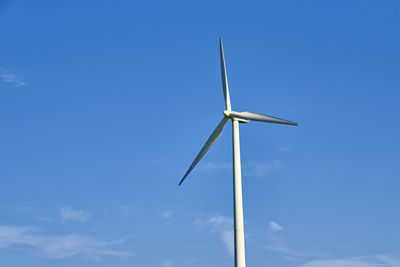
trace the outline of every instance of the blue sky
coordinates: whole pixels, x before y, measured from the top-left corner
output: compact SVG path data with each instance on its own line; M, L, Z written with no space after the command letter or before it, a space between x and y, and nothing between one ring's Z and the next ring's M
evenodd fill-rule
M103 1L0 1L0 266L114 266L172 267L189 266L232 266L232 194L231 131L229 123L219 139L180 188L177 184L201 147L222 117L224 106L220 77L218 38L223 37L232 105L234 111L248 110L299 122L298 127L257 123L242 124L240 129L242 154L247 266L360 267L400 266L399 159L400 153L399 100L400 70L400 4L396 1L249 1L245 2L215 1L121 1L114 3Z

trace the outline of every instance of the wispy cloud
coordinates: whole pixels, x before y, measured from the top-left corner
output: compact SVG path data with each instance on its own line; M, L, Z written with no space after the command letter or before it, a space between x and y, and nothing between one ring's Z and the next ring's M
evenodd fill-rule
M279 152L285 152L291 149L289 148L291 147L285 146L284 147L280 147L279 150Z
M120 208L121 211L123 216L125 217L129 217L133 212L134 211L132 206L131 206L127 204L123 204L125 205L121 205Z
M142 164L145 165L159 165L165 162L163 161L165 160L159 159L151 159L149 160L143 161Z
M165 267L170 267L174 266L174 265L173 261L169 260L165 260L163 261L162 262L162 266Z
M225 246L230 256L234 257L234 240L233 225L233 221L231 217L222 216L217 214L216 216L212 216L204 218L199 218L193 221L193 224L196 230L201 231L207 231L216 234Z
M301 253L292 249L286 244L282 238L278 237L270 237L268 241L268 243L264 248L268 250L274 251L280 254L284 258L291 261L298 261L304 259L305 255L306 257L307 255L303 253Z
M283 228L282 226L275 222L271 221L269 224L269 226L270 230L276 232L282 230Z
M248 176L259 177L265 176L275 172L281 169L282 167L282 163L281 161L276 159L277 160L267 161L263 161L261 162L257 161L249 162L244 164L243 172Z
M252 177L260 177L265 176L278 171L282 168L282 162L277 159L269 161L258 161L244 162L242 165L244 175ZM199 170L204 171L232 171L232 163L224 162L207 162L199 165Z
M27 83L28 82L24 81L23 77L17 75L7 71L0 69L0 79L1 83L5 84L10 86L19 87L27 85Z
M42 222L51 222L55 220L51 217L40 217L36 219Z
M89 219L90 215L89 213L78 210L76 210L70 207L65 207L67 208L61 208L60 211L60 216L63 222L72 222L83 223L87 221Z
M303 267L400 267L400 257L385 254L383 255L376 255L355 257L343 258L330 259L314 260L301 265Z
M199 170L202 171L223 171L232 170L232 165L231 163L223 162L205 162L199 166Z
M353 257L333 258L326 258L326 256L313 254L314 253L305 253L296 248L290 247L282 236L281 232L284 228L276 222L270 221L267 233L267 244L264 248L278 253L283 258L290 261L299 263L295 266L304 267L400 267L400 257L392 255L386 254Z
M272 220L269 224L267 231L267 243L264 247L265 249L279 253L280 255L281 256L287 260L293 261L297 261L304 260L304 257L308 255L303 253L289 247L285 241L281 234L281 231L285 228Z
M38 233L38 230L30 226L20 226L0 225L0 249L2 249L18 245L22 245L31 247L37 250L38 255L48 258L64 258L79 255L85 256L95 260L101 260L101 256L124 256L129 254L122 251L114 250L110 248L123 242L123 240L111 241L106 241L95 239L89 236L80 234L73 234L54 236L56 235L45 235Z
M166 219L171 218L174 214L175 212L171 210L166 210L160 213L161 217Z

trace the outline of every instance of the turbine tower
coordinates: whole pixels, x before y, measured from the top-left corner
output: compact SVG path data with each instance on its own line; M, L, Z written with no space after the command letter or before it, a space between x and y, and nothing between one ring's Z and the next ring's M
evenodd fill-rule
M231 110L231 105L226 70L223 48L222 39L220 37L220 59L223 91L225 99L225 104L226 110L223 112L224 116L221 121L208 139L179 183L180 186L185 179L200 160L213 144L220 135L224 127L228 120L232 120L233 152L233 162L234 208L234 237L235 263L235 267L245 267L245 256L244 233L243 213L242 190L240 153L239 130L239 123L247 123L250 121L254 121L292 125L297 126L297 123L270 116L245 111L243 112L236 112Z

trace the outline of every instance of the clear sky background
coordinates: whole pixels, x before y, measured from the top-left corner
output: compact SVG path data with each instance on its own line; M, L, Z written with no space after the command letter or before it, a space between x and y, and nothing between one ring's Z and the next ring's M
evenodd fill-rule
M247 266L360 267L400 266L400 151L399 101L400 69L400 5L398 1L368 1L196 1L0 1L0 267L59 267L68 266L137 267L233 266L232 247L232 212L231 123L227 124L223 134L180 188L178 182L222 116L224 105L220 74L218 38L223 36L232 106L235 111L247 110L284 118L300 123L298 127L253 122L240 127L242 157Z

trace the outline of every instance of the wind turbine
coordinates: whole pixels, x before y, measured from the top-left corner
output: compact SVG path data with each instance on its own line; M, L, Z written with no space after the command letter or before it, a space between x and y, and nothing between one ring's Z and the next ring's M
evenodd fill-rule
M228 120L232 120L233 152L233 169L234 191L234 235L235 263L235 267L245 267L245 256L244 233L243 213L242 192L241 169L240 153L239 130L239 123L247 123L250 121L254 121L292 125L297 126L297 123L282 119L270 116L245 111L243 112L238 112L232 111L228 86L225 62L223 49L222 38L220 38L220 59L223 91L225 99L225 104L226 110L223 112L224 116L223 118L206 142L179 183L180 186L185 179L200 160L213 144L220 135L224 127Z

